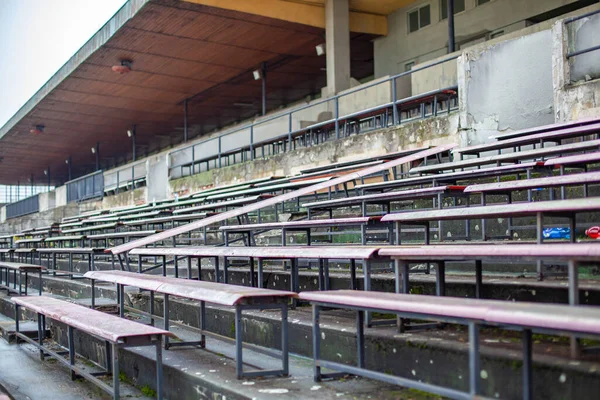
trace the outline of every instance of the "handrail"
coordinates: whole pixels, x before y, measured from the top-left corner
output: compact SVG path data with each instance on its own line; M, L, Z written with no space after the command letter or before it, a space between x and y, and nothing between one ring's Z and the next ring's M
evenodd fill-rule
M80 177L73 179L69 181L65 182L65 186L66 185L70 183L74 183L74 182L82 180L98 174L102 174L103 172L103 170L98 170Z
M460 55L454 55L419 67L392 76L336 95L329 98L324 99L284 112L254 122L230 129L218 136L208 139L174 150L169 153L170 156L192 149L203 144L211 142L218 141L219 145L219 154L220 152L222 138L250 129L250 142L249 147L251 151L251 159L253 159L252 150L255 144L252 139L254 128L270 122L288 116L288 130L287 135L290 142L293 134L299 131L292 131L292 115L301 111L334 101L335 103L335 113L334 118L326 122L336 124L336 138L339 138L339 122L342 118L339 114L339 99L370 88L387 83L392 82L392 105L398 104L395 81L399 78L457 59ZM394 122L397 121L397 110L394 108ZM174 165L170 168L175 168L182 165ZM286 134L279 135L284 139ZM193 158L192 162L197 161Z

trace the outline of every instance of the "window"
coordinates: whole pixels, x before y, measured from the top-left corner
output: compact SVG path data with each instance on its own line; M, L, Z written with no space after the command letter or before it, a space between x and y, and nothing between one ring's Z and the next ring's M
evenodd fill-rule
M431 23L430 8L431 6L427 5L409 12L408 15L408 20L409 34L423 28Z
M479 5L479 6L489 2L491 0L477 0L477 5Z
M465 0L454 0L454 14L456 14L465 11ZM447 14L448 0L440 0L441 21L442 20L446 19L448 15Z

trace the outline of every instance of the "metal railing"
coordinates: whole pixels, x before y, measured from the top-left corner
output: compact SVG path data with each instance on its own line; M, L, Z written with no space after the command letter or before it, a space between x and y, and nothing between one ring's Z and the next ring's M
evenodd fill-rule
M11 203L6 205L6 218L8 219L22 216L38 212L39 210L39 194L27 198L13 203Z
M456 60L459 55L454 55L391 77L371 83L335 96L312 103L232 130L210 139L170 152L170 178L194 174L210 168L210 161L217 168L230 164L233 156L233 163L253 160L256 156L256 150L261 147L261 156L273 154L282 148L285 152L299 143L304 145L317 143L334 138L338 139L360 128L361 124L371 125L371 129L395 125L415 119L408 114L408 118L402 119L402 113L416 109L417 119L438 114L438 98L445 91L454 92L454 99L446 99L448 112L458 108L456 86L402 99L397 98L397 80L426 69ZM369 90L380 85L391 86L391 102L389 92L385 93L386 100L374 107L364 107L363 110L340 114L340 100L350 95ZM294 129L294 116L303 115L305 111L312 108L326 117L299 129ZM259 129L269 124L279 123L287 125L287 132L278 135L270 136ZM430 106L426 107L423 103L416 103L419 98L431 97ZM372 114L368 121L363 120L368 114ZM333 111L328 110L333 103Z
M595 51L600 50L600 44L597 45L578 50L570 51L572 52L567 53L566 58L569 59L580 55L589 53ZM564 23L566 26L576 21L596 15L600 14L600 10L596 10L584 14L566 19Z
M103 173L101 170L67 182L66 181L67 202L82 201L102 197L104 193L104 178Z
M114 191L116 194L121 190L126 190L134 188L146 182L147 173L146 160L143 160L118 169L105 172L104 177L104 192Z

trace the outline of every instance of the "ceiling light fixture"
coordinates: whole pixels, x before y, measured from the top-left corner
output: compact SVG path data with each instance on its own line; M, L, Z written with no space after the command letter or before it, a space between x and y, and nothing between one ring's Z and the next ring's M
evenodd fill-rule
M40 124L38 125L37 125L33 128L30 131L31 134L36 135L42 134L44 131L45 126Z
M116 65L112 66L111 70L122 75L127 73L131 71L132 62L133 61L124 59L120 61L120 65Z
M93 147L92 146L91 151L94 155L96 153L96 149L97 148Z
M254 70L253 73L254 80L261 80L263 76L263 75L262 71L257 69L258 70Z
M237 107L242 107L249 108L254 107L254 103L248 102L237 102L232 104Z
M321 44L320 44L316 46L315 45L316 52L318 56L322 56L326 54L326 47L325 43Z

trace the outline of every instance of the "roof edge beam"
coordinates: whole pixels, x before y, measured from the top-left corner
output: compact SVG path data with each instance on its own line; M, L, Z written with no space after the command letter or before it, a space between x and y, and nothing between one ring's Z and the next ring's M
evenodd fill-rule
M325 29L325 10L323 6L319 4L288 2L280 0L255 0L251 1L243 0L230 0L226 1L218 0L183 0L191 3L257 15ZM362 33L385 36L388 32L388 25L386 16L357 11L350 11L350 32Z

